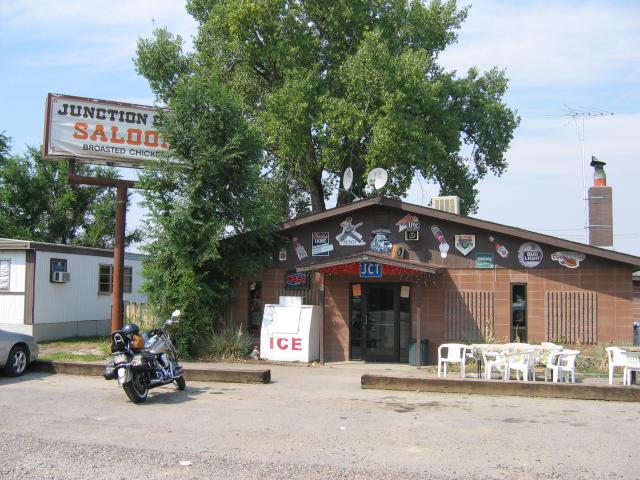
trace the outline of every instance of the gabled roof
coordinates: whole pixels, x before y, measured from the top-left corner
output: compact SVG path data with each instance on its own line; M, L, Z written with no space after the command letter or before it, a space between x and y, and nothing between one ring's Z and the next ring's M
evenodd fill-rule
M605 259L632 265L635 270L640 270L640 257L613 251L534 232L527 230L434 209L404 202L400 200L381 197L375 197L340 206L321 212L290 220L280 225L280 231L285 232L292 229L320 221L351 214L354 212L376 206L392 207L406 212L458 223L459 224L495 232L557 247L563 250L570 250Z

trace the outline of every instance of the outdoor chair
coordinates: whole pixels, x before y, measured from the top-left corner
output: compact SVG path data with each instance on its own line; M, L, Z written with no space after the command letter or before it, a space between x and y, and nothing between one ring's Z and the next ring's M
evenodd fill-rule
M631 385L631 373L632 371L636 372L636 376L640 370L640 352L632 352L624 351L621 352L624 357L625 362L623 380L625 385Z
M535 369L536 351L533 349L521 352L512 352L506 354L508 372L505 378L509 379L513 369L516 373L516 379L518 381L521 373L523 381L527 381L531 378L535 382Z
M626 367L626 357L623 351L618 347L607 347L606 350L608 358L609 374L609 384L613 384L614 369L617 367ZM623 373L623 384L625 380Z
M442 366L444 371L445 378L447 374L447 364L460 364L461 372L461 377L465 379L465 366L467 358L467 352L468 346L464 344L456 344L453 343L449 344L443 344L438 347L438 376L440 378ZM446 353L442 352L446 350Z
M548 378L548 372L552 371L552 382L558 382L570 374L572 383L575 383L575 371L576 359L580 352L577 350L570 350L566 349L559 352L550 352L545 369L545 382Z
M485 380L491 380L492 371L495 369L499 371L503 380L506 380L507 372L507 358L504 352L499 352L482 350L482 354L485 367Z

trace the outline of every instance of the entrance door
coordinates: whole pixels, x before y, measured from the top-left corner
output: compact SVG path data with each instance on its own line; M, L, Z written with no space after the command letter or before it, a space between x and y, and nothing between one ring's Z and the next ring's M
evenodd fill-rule
M409 337L411 327L410 318L410 286L397 284L353 284L351 290L351 322L350 326L351 342L351 359L362 359L366 361L391 362L407 362Z

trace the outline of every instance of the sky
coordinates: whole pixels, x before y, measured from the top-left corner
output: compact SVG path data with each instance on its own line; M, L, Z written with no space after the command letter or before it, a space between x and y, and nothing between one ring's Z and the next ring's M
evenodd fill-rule
M584 186L592 185L593 169L588 165L593 155L606 162L607 183L613 188L614 250L640 256L639 194L635 189L640 187L640 155L637 141L640 131L640 1L594 1L576 0L538 1L478 0L474 2L460 1L459 5L471 5L469 15L458 34L458 42L440 55L441 66L464 75L472 65L484 71L495 66L505 70L510 81L505 101L522 119L507 154L509 167L501 177L488 176L479 183L479 209L474 217L586 243ZM149 38L154 27L163 26L184 38L188 47L197 27L180 0L110 0L106 9L87 1L1 0L0 5L0 130L11 138L12 153L23 154L28 145L42 144L45 100L48 92L152 105L154 99L146 80L136 74L133 61L138 38ZM423 179L415 179L405 200L427 206L439 188ZM139 225L145 213L136 196L127 218L128 227ZM122 170L124 178L135 178L136 170Z

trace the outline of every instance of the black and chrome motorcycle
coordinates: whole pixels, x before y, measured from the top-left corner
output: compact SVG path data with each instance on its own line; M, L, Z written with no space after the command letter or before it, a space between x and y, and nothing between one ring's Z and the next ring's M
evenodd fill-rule
M135 403L141 403L146 400L149 389L173 383L178 390L184 390L186 386L182 368L178 362L177 351L171 340L168 327L177 323L180 311L176 310L161 328L153 330L147 334L140 334L138 326L134 324L127 324L120 330L114 331L111 335L111 349L114 359L106 367L104 374L106 380L117 379L131 401Z

